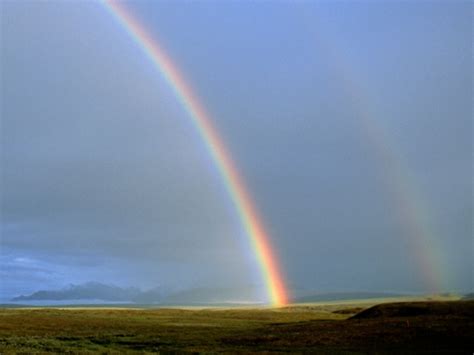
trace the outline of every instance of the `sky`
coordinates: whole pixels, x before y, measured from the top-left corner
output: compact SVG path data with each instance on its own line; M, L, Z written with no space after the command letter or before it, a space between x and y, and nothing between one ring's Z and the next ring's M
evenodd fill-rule
M472 3L459 1L389 2L156 2L139 0L123 4L170 56L209 113L233 159L268 230L272 246L289 290L332 291L462 292L473 291L472 94ZM127 286L156 287L183 290L198 287L264 287L255 256L211 156L172 89L120 23L98 2L82 1L72 2L2 1L1 5L1 141L0 298L91 281Z

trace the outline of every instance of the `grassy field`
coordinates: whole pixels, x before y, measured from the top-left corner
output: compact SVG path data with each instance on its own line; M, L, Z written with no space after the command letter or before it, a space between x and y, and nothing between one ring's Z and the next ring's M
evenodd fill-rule
M374 352L413 353L461 353L472 354L474 347L474 301L386 303L370 308L376 301L346 303L304 304L275 309L254 308L226 309L203 308L199 309L50 308L5 308L0 310L0 353L81 353L96 352L105 353L190 352L210 353L217 352L239 353L260 352L316 352L343 354Z

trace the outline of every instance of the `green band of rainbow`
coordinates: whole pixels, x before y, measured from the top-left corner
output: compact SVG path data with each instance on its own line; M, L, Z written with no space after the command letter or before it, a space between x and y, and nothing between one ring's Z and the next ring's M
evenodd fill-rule
M267 233L253 203L230 155L212 124L208 114L191 89L189 84L185 80L176 66L154 38L150 36L142 25L123 7L114 1L103 1L104 6L114 15L151 61L155 67L165 78L173 90L177 98L188 113L214 162L220 174L231 199L239 215L259 264L271 304L276 306L286 304L288 300L286 291L277 260L272 250Z
M419 273L424 283L423 288L432 293L438 293L449 289L450 273L440 245L441 236L437 232L434 226L432 214L414 174L410 169L392 138L389 129L383 125L383 111L378 111L373 98L374 94L361 84L368 81L358 76L354 66L347 61L346 57L336 45L337 41L328 39L324 36L325 32L323 27L318 25L321 21L312 17L308 20L309 28L317 28L313 32L315 41L320 50L330 61L337 79L341 83L352 103L352 108L364 131L367 139L384 173L387 192L391 195L395 209L401 218L401 224L403 231L401 238L405 238L410 246L407 250L407 255L415 258L418 264L418 270L413 270ZM317 16L316 11L310 15Z

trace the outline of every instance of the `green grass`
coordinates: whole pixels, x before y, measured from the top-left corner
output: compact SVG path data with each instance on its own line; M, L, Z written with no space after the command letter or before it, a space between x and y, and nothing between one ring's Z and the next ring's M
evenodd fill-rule
M366 306L359 304L310 304L274 309L172 309L50 308L0 309L0 353L108 353L187 352L214 353L219 352L237 353L260 352L295 352L322 351L328 353L348 353L374 351L443 351L450 352L472 350L470 339L474 339L474 322L468 313L454 311L458 309L473 309L474 302L449 302L449 311L439 315L427 313L421 316L363 319L348 319ZM445 307L438 303L437 310Z

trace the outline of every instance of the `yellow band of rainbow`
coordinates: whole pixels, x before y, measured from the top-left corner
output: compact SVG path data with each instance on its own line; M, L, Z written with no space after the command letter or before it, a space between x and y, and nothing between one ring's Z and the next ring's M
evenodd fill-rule
M151 61L156 69L162 74L169 84L180 103L185 108L204 143L218 170L228 193L238 213L258 262L269 298L271 304L276 306L285 305L288 301L287 293L277 260L272 250L268 235L252 201L231 157L213 125L210 117L191 89L176 66L158 43L128 11L116 1L103 1L104 6L114 15Z

